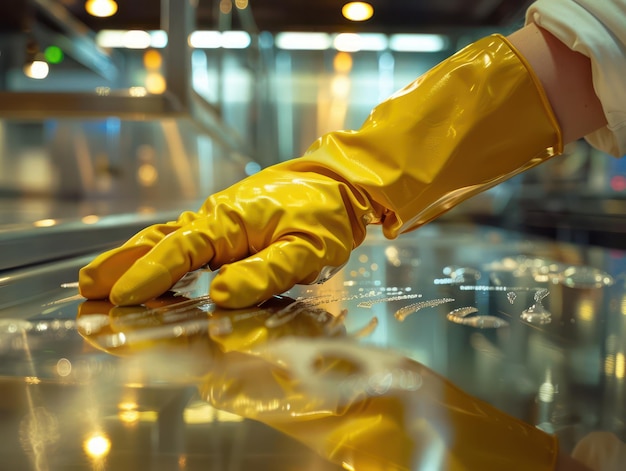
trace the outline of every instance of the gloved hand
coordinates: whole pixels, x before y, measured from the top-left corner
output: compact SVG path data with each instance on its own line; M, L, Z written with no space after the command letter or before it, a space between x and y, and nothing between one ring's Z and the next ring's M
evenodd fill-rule
M206 265L219 271L212 281L209 294L218 305L231 308L249 306L298 284L324 281L347 261L352 250L364 240L367 224L382 224L384 234L390 238L423 225L464 200L562 151L561 132L540 84L529 67L503 36L494 35L475 42L441 63L375 108L360 130L328 133L311 146L304 156L272 166L208 198L198 212L185 212L177 221L146 228L123 245L100 256L80 271L79 282L81 295L93 299L109 297L112 302L120 305L139 304L164 292L186 273Z

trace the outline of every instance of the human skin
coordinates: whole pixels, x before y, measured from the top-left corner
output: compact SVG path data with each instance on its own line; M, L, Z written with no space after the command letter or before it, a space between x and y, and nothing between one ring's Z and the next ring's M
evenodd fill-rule
M564 144L572 142L606 125L606 119L599 100L593 88L590 59L585 56L570 49L553 35L536 25L531 23L508 36L509 41L525 58L541 82L561 128ZM588 467L561 451L554 471L590 471Z
M564 144L572 142L606 125L607 121L598 98L593 88L590 59L572 50L548 32L534 24L530 24L513 33L508 38L513 45L526 59L541 82L561 128Z

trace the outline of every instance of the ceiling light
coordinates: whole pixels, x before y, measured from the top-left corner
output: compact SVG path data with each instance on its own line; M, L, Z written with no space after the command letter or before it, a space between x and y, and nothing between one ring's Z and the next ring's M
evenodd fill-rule
M352 2L345 4L342 8L342 13L345 18L351 21L365 21L369 19L373 16L374 11L372 6L368 3L364 2Z
M286 50L321 50L330 49L332 42L330 35L323 33L288 32L285 32L277 34L275 43L278 48Z
M390 37L390 49L399 52L437 52L442 51L448 47L448 40L446 36L435 34L397 34Z
M208 49L221 48L219 47L230 49L246 49L251 43L251 37L246 31L226 31L222 32L216 31L194 31L189 37L188 42L191 47L197 49Z
M98 46L105 48L129 48L140 49L149 47L156 48L163 48L167 45L168 39L167 33L163 30L145 31L109 30L100 30L96 35L95 39Z
M145 49L149 47L151 43L151 39L150 35L147 31L139 30L128 30L124 35L124 46L129 49Z
M388 48L388 40L386 35L379 33L363 33L359 34L351 33L342 33L335 36L333 43L335 49L346 52L369 51L382 51Z
M85 9L90 15L98 17L109 17L113 15L117 12L118 8L117 3L113 0L88 0L85 4Z

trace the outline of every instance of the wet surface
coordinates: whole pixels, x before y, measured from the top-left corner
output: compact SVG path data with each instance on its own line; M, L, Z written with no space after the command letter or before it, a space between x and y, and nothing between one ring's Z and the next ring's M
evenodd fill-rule
M86 301L78 295L68 267L43 283L34 271L1 277L0 290L20 290L23 300L0 310L0 392L2 403L0 469L32 470L81 469L229 470L360 469L359 450L368 449L369 469L429 469L417 457L427 454L429 441L410 426L425 417L417 411L430 390L459 386L462 397L475 398L495 417L503 413L558 437L565 451L592 430L609 430L626 440L626 253L560 244L482 228L433 224L389 242L374 230L341 271L323 285L300 286L253 309L226 311L218 309L206 295L212 274L204 270L188 275L170 294L141 307L117 308L104 301ZM439 431L445 419L429 415L431 429ZM364 426L375 416L364 413L373 410L382 422Z

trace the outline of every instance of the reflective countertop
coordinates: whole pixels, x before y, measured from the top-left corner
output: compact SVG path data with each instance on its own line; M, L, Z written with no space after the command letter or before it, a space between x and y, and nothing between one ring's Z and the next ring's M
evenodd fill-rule
M92 257L85 255L0 274L0 294L11 293L12 303L0 303L1 469L22 470L234 470L359 469L338 446L330 450L327 444L352 440L363 426L348 419L357 397L379 402L393 397L395 406L383 406L380 416L389 419L367 443L374 443L369 469L410 469L404 455L428 450L397 444L411 434L402 425L421 418L407 404L420 395L431 373L487 405L494 414L503 413L558 437L566 452L592 430L606 430L626 440L626 252L560 243L482 226L433 223L390 242L375 227L339 273L322 285L300 286L253 309L227 311L217 308L206 295L212 273L202 270L189 274L168 295L139 307L117 308L104 301L86 301L78 295L75 282L78 268ZM393 418L402 410L402 421Z

